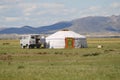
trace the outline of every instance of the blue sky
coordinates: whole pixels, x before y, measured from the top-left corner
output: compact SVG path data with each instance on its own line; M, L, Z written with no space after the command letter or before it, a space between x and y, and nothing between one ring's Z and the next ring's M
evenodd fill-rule
M0 28L11 27L21 27L27 25L31 26L36 27L42 26L49 25L62 21L69 21L75 19L84 17L89 16L107 16L116 15L120 15L120 0L0 0Z

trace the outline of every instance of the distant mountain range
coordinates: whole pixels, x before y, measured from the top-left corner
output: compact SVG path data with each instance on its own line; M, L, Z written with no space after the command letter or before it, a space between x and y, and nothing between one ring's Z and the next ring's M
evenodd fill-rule
M30 34L37 33L35 34L46 33L52 33L59 30L66 29L72 30L79 33L109 33L107 32L114 33L120 33L120 15L118 16L113 15L113 16L106 17L102 16L90 16L86 17L73 20L69 21L59 22L55 24L46 26L41 26L36 28L29 26L24 26L20 28L8 28L0 30L0 34L14 34L12 33L21 34Z

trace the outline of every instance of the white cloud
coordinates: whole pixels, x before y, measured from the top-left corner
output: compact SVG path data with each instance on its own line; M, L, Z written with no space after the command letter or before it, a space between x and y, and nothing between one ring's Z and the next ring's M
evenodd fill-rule
M46 13L49 12L47 13L52 12L57 12L65 7L64 6L63 4L53 3L20 3L18 6L22 9L25 16L27 16L31 15L32 11L34 13L35 10L39 10L37 11L38 13L36 14L40 14L38 15Z
M0 5L0 10L5 10L11 8L13 6L7 5Z
M96 11L100 9L100 7L98 6L93 6L89 7L89 10L94 11Z
M55 3L20 3L18 6L22 9L23 13L25 16L29 16L33 14L41 15L48 14L59 14L57 13L61 14L59 12L64 9L64 5L63 4ZM34 12L37 11L37 13Z
M44 15L48 13L47 11L39 11L35 14L40 15Z
M86 13L88 17L90 13L91 14L93 15L99 12L99 10L100 12L102 8L98 6L91 6L87 8L86 8L81 11L79 11L79 15L80 14L86 15Z
M12 2L19 1L21 0L1 0L1 2Z
M24 15L25 16L31 16L35 15L33 16L37 15L35 16L40 15L38 16L47 15L59 15L57 16L61 15L65 15L72 14L77 12L77 10L73 8L72 9L70 8L65 8L67 7L63 4L59 3L53 3L55 2L51 3L24 3L23 2L19 3L18 5L15 5L19 8L21 8L22 12Z
M5 17L5 20L8 22L15 22L21 20L21 18L17 17Z
M37 5L35 4L30 4L32 3L28 4L21 4L21 7L27 12L33 11L33 10L37 8Z
M120 8L120 3L116 2L115 2L111 4L111 7L114 8Z
M7 11L15 10L17 11L17 10L21 11L21 14L22 12L24 16L29 16L37 14L38 15L44 15L48 14L57 15L65 14L65 11L67 14L67 10L69 13L70 11L66 9L64 5L59 3L29 3L21 1L21 2L18 0L8 0L3 2L10 2L19 1L19 3L15 4L15 2L13 6L13 4L9 4L8 6L8 4L2 5L0 5L0 11L1 9L4 13L6 10L3 9L7 9ZM12 8L14 9L11 9Z
M80 17L93 16L106 16L110 15L114 13L111 12L111 14L110 13L110 9L111 11L110 7L110 6L105 7L101 6L91 6L87 8L86 8L79 12L79 13L81 16Z
M44 4L40 4L39 3L40 7L47 8L53 8L51 9L58 8L64 8L64 5L59 3L42 3Z
M7 8L7 6L1 5L0 6L0 10Z
M31 15L31 11L32 13L37 7L37 5L36 4L28 3L21 3L17 6L21 8L25 16L27 16Z
M32 14L29 12L24 12L25 17L26 16L30 16Z
M59 15L57 16L62 15L66 15L71 14L76 12L76 9L72 8L67 8L64 4L58 3L42 3L44 4L39 4L40 11L39 9L37 14L42 15L46 14L55 15Z

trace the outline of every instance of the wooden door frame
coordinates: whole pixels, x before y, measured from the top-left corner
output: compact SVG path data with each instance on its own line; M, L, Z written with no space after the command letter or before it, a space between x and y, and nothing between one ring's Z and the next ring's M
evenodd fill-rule
M75 42L75 39L70 37L66 37L68 38L65 38L65 48L75 48L75 44L74 46ZM72 41L72 47L69 47L68 44L68 40L71 39Z

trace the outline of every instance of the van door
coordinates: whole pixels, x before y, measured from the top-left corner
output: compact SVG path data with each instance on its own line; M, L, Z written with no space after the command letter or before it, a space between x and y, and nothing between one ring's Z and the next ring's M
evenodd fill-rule
M36 36L32 35L31 34L30 41L29 40L30 44L35 44L35 37Z

